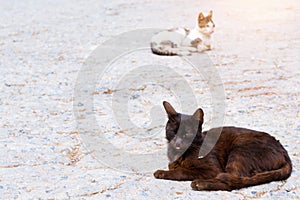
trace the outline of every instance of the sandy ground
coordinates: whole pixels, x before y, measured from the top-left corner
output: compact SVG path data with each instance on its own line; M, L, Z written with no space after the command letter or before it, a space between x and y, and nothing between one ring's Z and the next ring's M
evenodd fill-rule
M111 1L104 0L98 1L50 1L0 1L0 67L1 89L0 100L0 199L201 199L300 199L300 108L300 72L299 49L300 2L295 0L279 1L235 0L210 2L192 1L177 1L131 0L124 2L119 0ZM200 10L209 11L211 8L214 12L215 30L213 48L208 54L223 83L225 108L224 125L233 125L251 128L268 132L280 140L288 151L293 163L292 176L285 182L275 182L230 192L199 192L191 190L189 182L176 182L157 180L153 178L152 173L140 170L124 171L122 165L114 166L114 162L101 162L101 158L91 151L78 128L81 117L78 113L85 110L74 110L73 103L76 99L76 86L84 61L104 42L128 31L147 28L170 28L178 26L193 27L197 15ZM148 53L143 52L131 57L124 57L112 65L111 75L108 74L103 83L99 83L96 88L94 105L98 126L105 130L106 137L123 151L132 151L137 154L155 149L165 151L165 142L163 136L163 123L158 126L159 134L146 139L127 135L134 132L117 128L110 124L112 113L105 103L114 92L112 87L133 63L140 65L155 59L162 63L177 64L174 68L179 73L183 73L196 95L198 104L202 106L207 114L204 129L208 129L212 125L210 96L211 92L207 88L205 80L193 75L193 70L185 70L184 64L174 58L158 58ZM151 105L160 105L163 98L176 102L176 98L157 86L151 87L144 82L146 89L133 87L134 96L128 104L130 117L137 122L137 126L148 127ZM124 169L132 166L129 160L124 160ZM99 144L99 149L103 148L105 144Z

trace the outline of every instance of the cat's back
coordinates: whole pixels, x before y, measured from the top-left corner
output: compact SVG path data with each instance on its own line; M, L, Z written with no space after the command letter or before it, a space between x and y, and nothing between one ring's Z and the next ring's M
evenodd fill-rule
M268 148L272 149L273 148L278 150L280 149L284 151L285 151L283 147L280 142L276 138L265 132L244 128L237 127L231 126L227 126L229 127L225 127L213 128L203 133L206 134L217 134L214 136L220 136L216 145L223 149L226 148L234 149L232 148L245 149L264 149Z
M225 126L227 127L223 127L213 128L207 131L202 132L206 135L207 134L215 134L219 133L227 137L236 137L241 136L245 137L247 135L255 135L259 136L259 135L268 137L272 137L267 133L260 131L250 129L246 128L237 127L233 126Z
M161 42L168 41L176 42L180 43L181 40L187 35L189 31L188 29L180 28L173 28L175 29L170 29L161 31L155 34L151 39L151 43L155 43L160 44Z
M230 157L234 160L239 160L239 162L251 163L260 163L266 169L273 169L274 166L278 166L286 162L290 164L291 161L286 150L280 142L279 140L267 133L250 129L237 127L222 127L218 128L213 128L206 132L206 134L220 134L216 144L213 149L212 154L217 156L219 160L221 160L225 167L226 159ZM266 158L274 160L274 162L261 162L266 160Z
M220 136L229 137L235 137L240 135L251 134L268 134L266 133L249 129L245 128L238 127L232 126L227 126L225 127L221 127L213 128L209 130L203 132L205 135L210 134L220 134Z

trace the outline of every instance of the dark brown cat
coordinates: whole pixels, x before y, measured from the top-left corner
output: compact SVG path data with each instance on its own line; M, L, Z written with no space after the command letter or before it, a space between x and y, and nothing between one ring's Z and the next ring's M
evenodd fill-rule
M286 180L291 175L292 167L291 161L286 150L283 147L278 140L266 133L243 128L231 127L214 128L208 131L202 132L203 116L205 115L200 107L193 115L184 115L176 112L174 108L167 102L163 102L164 107L168 115L168 121L166 127L166 137L168 141L168 156L170 160L169 171L159 170L154 173L154 176L159 179L163 179L181 181L192 181L191 187L196 190L225 190L229 191L242 188L266 183L274 181ZM221 130L221 134L216 144L209 154L202 158L198 157L200 148L206 135L216 133Z

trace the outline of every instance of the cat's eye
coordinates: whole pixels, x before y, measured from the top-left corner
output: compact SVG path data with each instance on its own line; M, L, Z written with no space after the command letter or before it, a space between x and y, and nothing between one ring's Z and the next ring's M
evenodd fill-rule
M169 142L170 141L175 137L175 134L171 133L167 133L166 138Z

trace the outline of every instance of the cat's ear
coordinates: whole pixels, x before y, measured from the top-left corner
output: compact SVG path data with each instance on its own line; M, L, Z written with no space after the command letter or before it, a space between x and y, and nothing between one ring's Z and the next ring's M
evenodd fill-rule
M213 13L213 12L214 11L210 10L207 17L211 19L212 19Z
M201 121L202 124L204 120L204 113L202 109L200 108L198 108L194 113L192 116L192 118L197 120Z
M202 12L201 12L198 17L198 22L199 22L205 19L205 17Z
M167 113L169 118L172 116L176 115L177 113L173 107L172 108L171 104L165 101L164 100L163 105Z

